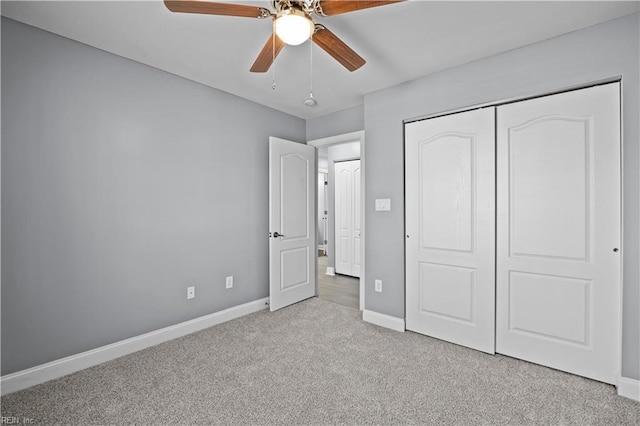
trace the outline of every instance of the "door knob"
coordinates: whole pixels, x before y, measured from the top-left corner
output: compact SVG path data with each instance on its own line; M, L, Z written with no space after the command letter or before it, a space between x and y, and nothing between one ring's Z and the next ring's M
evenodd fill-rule
M284 235L279 233L277 231L273 233L273 237L276 238L280 237L284 237Z

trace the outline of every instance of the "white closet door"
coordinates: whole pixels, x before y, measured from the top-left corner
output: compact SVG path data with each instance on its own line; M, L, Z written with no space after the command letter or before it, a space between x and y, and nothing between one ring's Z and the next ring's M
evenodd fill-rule
M494 108L487 108L407 124L405 128L406 196L406 329L494 354L495 294L495 158Z
M335 244L335 265L337 273L356 277L360 276L361 241L360 184L361 171L360 160L354 160L335 163L335 231L336 235Z
M620 253L620 142L619 87L617 83L500 106L497 111L497 190L497 247L497 304L496 351L501 353L613 384L618 370L619 349Z

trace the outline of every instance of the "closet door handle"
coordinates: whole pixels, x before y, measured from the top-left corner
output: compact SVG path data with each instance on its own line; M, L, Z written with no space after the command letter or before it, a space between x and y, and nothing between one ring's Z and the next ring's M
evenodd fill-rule
M276 232L273 233L273 237L276 238L280 237L284 237L286 235L281 234L276 231Z

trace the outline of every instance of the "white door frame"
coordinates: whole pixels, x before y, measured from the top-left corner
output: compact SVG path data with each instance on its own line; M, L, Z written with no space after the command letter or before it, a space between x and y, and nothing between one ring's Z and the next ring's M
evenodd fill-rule
M361 269L359 291L359 308L363 312L365 304L365 292L364 290L365 276L365 212L366 201L365 196L365 132L363 130L354 132L313 140L306 143L316 148L327 147L344 143L360 141L361 178L361 224L362 228L361 237ZM316 166L316 177L318 171Z
M327 202L328 192L327 188L328 176L328 170L322 169L318 169L318 195L316 196L316 200L319 196L321 190L323 194L323 206L317 206L318 215L323 215L322 230L322 241L318 241L318 248L320 251L321 245L325 255L327 255L328 249L327 239L328 229L328 213L324 214L327 209ZM320 186L321 175L324 175L322 179L323 184ZM320 217L318 217L318 223L320 227Z

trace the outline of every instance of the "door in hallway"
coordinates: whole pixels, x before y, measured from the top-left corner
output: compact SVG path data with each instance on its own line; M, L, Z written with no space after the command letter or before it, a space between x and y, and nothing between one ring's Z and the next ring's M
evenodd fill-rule
M361 205L360 201L361 195L360 187L361 169L360 160L335 162L335 267L337 273L356 277L360 277L361 251Z

